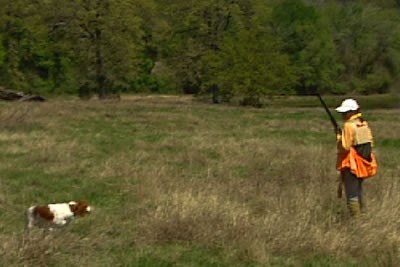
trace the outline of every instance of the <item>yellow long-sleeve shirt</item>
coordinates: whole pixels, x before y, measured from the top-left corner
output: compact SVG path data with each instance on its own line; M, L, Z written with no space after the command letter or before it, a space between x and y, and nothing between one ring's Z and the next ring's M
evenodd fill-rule
M371 130L368 125L367 121L361 119L362 114L358 113L349 118L344 124L343 129L341 133L337 135L337 144L338 152L337 165L338 167L342 165L342 162L346 157L349 152L351 147L362 144L369 143L373 146L373 136Z

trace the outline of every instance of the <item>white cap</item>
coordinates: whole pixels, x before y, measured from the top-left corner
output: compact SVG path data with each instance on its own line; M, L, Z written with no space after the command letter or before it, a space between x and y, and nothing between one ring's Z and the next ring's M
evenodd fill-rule
M359 109L359 106L356 100L352 99L347 99L343 101L340 106L336 108L336 111L342 113L350 111L355 111Z

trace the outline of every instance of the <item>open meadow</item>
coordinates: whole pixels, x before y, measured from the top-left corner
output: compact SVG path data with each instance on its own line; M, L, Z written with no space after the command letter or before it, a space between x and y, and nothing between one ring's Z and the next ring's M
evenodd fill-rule
M337 173L335 169L336 151L335 137L329 119L316 98L307 98L308 103L315 101L315 107L303 106L301 97L292 102L272 105L259 109L201 103L188 97L130 97L117 101L81 101L74 99L54 99L44 103L0 102L0 266L136 266L140 267L199 266L207 267L220 266L400 266L400 122L399 109L372 108L367 98L360 102L371 108L362 110L376 137L375 151L380 165L377 176L366 181L364 189L368 212L361 220L353 221L348 215L344 200L336 197ZM28 230L25 212L30 205L60 202L87 199L95 209L89 216L75 220L66 228L50 232L37 229ZM329 100L332 110L342 99Z

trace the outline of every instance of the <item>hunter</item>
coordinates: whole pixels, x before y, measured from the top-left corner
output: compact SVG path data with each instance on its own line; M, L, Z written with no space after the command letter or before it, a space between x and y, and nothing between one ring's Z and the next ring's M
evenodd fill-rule
M373 142L373 136L370 128L367 122L363 119L359 104L353 99L345 99L335 110L343 115L344 123L343 130L337 130L337 145L338 151L337 164L337 168L340 172L340 179L338 191L338 197L341 197L341 193L343 184L345 190L347 205L351 215L355 217L359 216L364 212L365 206L363 202L362 186L364 179L375 175L377 170L377 165L374 153L372 152Z

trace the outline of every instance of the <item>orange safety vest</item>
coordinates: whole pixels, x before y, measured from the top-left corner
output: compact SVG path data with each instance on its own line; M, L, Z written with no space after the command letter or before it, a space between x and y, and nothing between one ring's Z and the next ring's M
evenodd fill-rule
M359 178L367 178L376 175L378 166L375 155L373 152L371 155L372 160L370 161L367 160L360 156L354 147L351 147L349 153L347 153L343 159L342 158L338 165L338 170L350 169L351 172Z
M376 175L378 166L375 155L372 151L371 154L371 162L361 156L357 151L354 145L363 144L367 142L372 142L373 137L366 121L360 121L361 113L359 113L352 116L345 124L345 137L340 137L339 142L340 151L338 154L337 169L342 172L344 169L348 169L359 178L367 178ZM342 138L346 138L342 142ZM344 148L349 150L342 149Z

